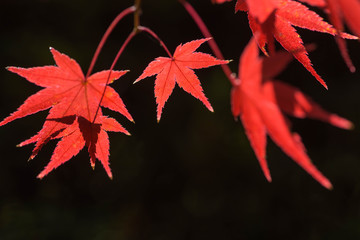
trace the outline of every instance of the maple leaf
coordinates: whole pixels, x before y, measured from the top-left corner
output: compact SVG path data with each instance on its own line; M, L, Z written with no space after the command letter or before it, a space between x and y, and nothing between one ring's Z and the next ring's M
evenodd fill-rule
M38 177L41 178L58 166L69 160L74 156L86 145L90 154L91 164L94 168L96 158L100 160L108 175L112 177L108 162L109 152L109 143L106 131L117 131L130 135L115 119L103 117L100 106L105 107L122 114L131 121L133 120L121 99L114 89L106 85L107 80L110 79L110 83L124 75L128 71L104 71L96 73L86 79L80 67L76 61L50 47L50 49L57 66L48 66L29 68L8 67L9 71L16 73L31 82L45 88L31 96L11 115L0 122L0 126L4 125L16 119L21 118L34 113L51 108L48 116L43 126L39 133L27 140L19 144L20 147L31 143L35 143L35 147L32 152L30 159L33 159L39 151L49 140L61 138L51 158L51 161L45 169Z
M231 99L232 112L235 118L240 117L245 129L245 131L266 178L271 181L270 173L266 159L266 135L268 134L271 138L282 150L321 184L328 189L332 188L330 181L314 166L307 154L304 146L299 135L290 131L289 126L289 120L283 115L282 111L291 115L302 118L308 117L328 122L338 127L348 129L352 127L352 123L347 120L326 111L297 89L289 85L276 81L270 79L284 69L287 64L291 59L289 56L283 53L277 54L270 58L260 58L256 41L253 38L246 47L241 57L239 65L239 80L237 85L232 88Z
M162 110L167 100L171 94L174 88L176 83L184 90L199 100L211 111L214 110L203 92L200 82L198 78L192 69L206 68L211 66L229 63L225 60L220 60L213 57L211 55L199 52L194 52L201 44L211 39L209 38L192 41L184 44L180 44L176 49L173 56L169 57L158 57L148 65L142 74L137 79L134 83L151 76L156 75L155 86L155 94L157 106L157 121L160 121Z
M333 26L323 20L319 15L312 11L302 4L291 0L279 0L274 2L278 3L275 9L271 8L272 10L271 15L267 14L266 21L262 22L258 20L259 16L252 16L250 1L238 0L235 7L236 11L248 11L248 16L250 27L257 42L264 54L269 55L265 47L267 44L271 55L275 51L274 40L275 39L281 44L284 49L293 54L296 59L326 88L328 87L324 81L313 68L307 52L300 37L293 26L330 34L335 36L339 33ZM340 33L340 37L351 39L357 39L357 37L344 33ZM257 5L252 8L261 8ZM265 14L262 10L260 13Z

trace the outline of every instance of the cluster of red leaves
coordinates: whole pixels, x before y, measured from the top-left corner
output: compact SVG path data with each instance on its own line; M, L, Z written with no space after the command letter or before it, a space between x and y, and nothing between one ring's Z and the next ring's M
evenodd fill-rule
M243 11L248 13L249 24L254 37L244 51L239 64L239 77L237 85L233 87L231 96L232 110L234 117L240 117L252 146L267 180L272 181L266 160L266 135L268 134L280 148L320 183L327 188L331 188L331 182L320 173L310 160L298 134L290 132L289 128L290 124L282 112L301 118L308 117L324 121L341 128L348 129L352 127L351 122L336 115L327 112L296 88L289 85L272 79L276 75L283 70L291 59L290 54L276 52L274 40L278 41L282 47L290 53L326 88L326 84L313 68L307 52L300 37L293 26L330 34L335 36L342 54L351 71L355 70L347 53L344 39L358 39L358 37L343 33L343 17L352 31L358 36L360 31L360 2L356 0L302 0L302 2L325 9L329 15L330 20L335 27L326 22L316 13L299 2L291 0L237 0L234 11ZM259 58L258 45L263 52L269 58ZM220 4L225 1L215 1Z
M92 75L86 79L80 67L75 61L53 49L51 50L57 66L48 66L31 68L27 69L14 67L8 67L9 71L16 73L33 83L46 88L29 97L19 109L1 122L0 127L16 119L24 117L42 110L51 109L42 129L33 137L19 144L20 147L35 142L35 147L30 158L34 158L42 147L51 139L60 139L48 165L37 177L42 178L51 171L78 154L80 150L86 146L89 152L91 165L94 169L96 157L101 163L111 179L112 175L109 165L109 140L106 131L122 132L130 136L128 131L124 128L114 119L103 116L100 106L108 108L121 114L133 121L123 102L114 89L106 85L110 79L110 83L124 75L127 71L103 71ZM158 106L157 111L157 118L159 122L165 102L171 94L176 82L182 88L204 103L209 110L214 111L204 94L199 81L192 69L204 68L229 62L224 60L219 60L207 54L199 52L194 52L200 45L210 39L201 39L178 46L171 58L160 57L151 62L144 72L136 81L157 74L155 85L155 95Z
M360 2L357 0L300 0L300 1L322 9L328 14L330 21L334 26L327 23L316 13L297 1L291 0L237 0L234 10L248 12L249 24L252 31L260 47L265 54L268 54L265 46L268 44L269 51L274 52L274 38L289 52L297 51L294 56L323 86L327 88L326 84L313 68L309 59L306 51L297 52L301 47L304 50L302 41L293 26L330 34L335 36L340 50L343 57L350 70L354 73L355 69L349 56L344 39L358 39L360 36ZM344 20L351 30L357 36L341 33L344 29ZM214 2L221 4L226 1L216 0Z
M313 68L307 52L300 37L293 26L295 26L311 30L330 34L335 36L338 32L334 27L326 22L317 14L298 2L290 0L281 0L277 1L263 0L264 3L261 8L253 3L253 1L238 0L235 7L236 11L249 11L248 17L250 26L259 46L267 56L266 44L272 54L275 50L274 38L289 52L292 53L297 60L326 88L327 87L324 81ZM347 34L340 33L341 38L357 39L357 37Z
M355 70L347 53L344 39L358 39L358 37L343 32L343 18L354 33L360 36L360 3L356 0L301 0L308 4L326 9L334 26L326 22L317 14L298 1L290 0L237 0L234 10L247 12L250 27L254 37L245 49L240 59L238 76L233 83L231 98L232 113L236 119L240 117L254 152L267 179L272 181L266 159L266 144L267 134L290 157L326 188L333 187L330 182L312 163L298 134L290 132L290 123L284 113L300 118L306 117L320 120L341 128L348 129L352 128L352 122L326 111L295 87L272 79L281 72L294 57L326 88L326 84L313 68L306 49L294 26L325 33L335 36L345 60L351 70ZM50 108L50 112L41 130L34 136L18 145L21 146L36 143L30 159L34 158L42 147L51 139L60 139L51 158L50 162L37 177L41 178L70 159L86 146L90 156L91 167L94 167L96 158L100 161L111 179L112 175L109 165L109 143L107 131L121 132L130 135L115 119L103 116L101 107L105 107L122 114L131 121L133 120L118 94L108 84L124 75L127 71L103 71L86 78L77 62L51 48L57 66L34 67L28 69L13 67L7 69L44 88L44 89L29 97L19 109L1 122L0 127L16 119ZM202 102L211 112L214 110L203 92L200 82L193 70L228 63L228 61L214 58L210 55L195 51L199 46L210 39L206 38L192 41L177 47L173 55L168 57L159 57L150 63L135 82L156 74L155 87L155 95L157 106L157 120L160 121L163 109L176 84L187 92ZM280 43L287 52L275 52L275 40ZM220 4L232 0L212 0L212 2ZM266 56L259 57L259 47Z
M239 77L238 84L233 87L231 97L232 111L235 118L240 117L243 124L252 147L267 179L271 182L271 178L266 159L266 135L268 134L272 139L281 149L320 183L327 188L331 188L331 184L329 180L321 174L311 162L302 143L299 135L295 133L291 133L289 129L290 122L281 112L300 118L307 117L324 121L341 128L349 129L353 126L349 121L324 110L298 89L287 84L271 79L281 72L292 59L290 54L283 52L275 53L271 58L260 58L256 40L252 39L242 54L239 65Z

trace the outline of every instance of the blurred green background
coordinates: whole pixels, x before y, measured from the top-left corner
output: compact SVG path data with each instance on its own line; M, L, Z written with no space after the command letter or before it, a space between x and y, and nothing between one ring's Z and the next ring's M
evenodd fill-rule
M128 69L132 71L112 85L119 93L137 124L133 124L117 113L104 112L115 117L132 133L131 137L110 132L111 150L110 162L115 179L109 180L99 162L94 172L90 167L88 154L85 149L77 156L51 173L43 181L35 178L49 161L56 142L49 143L32 162L27 162L32 147L16 148L16 144L35 134L41 127L46 116L46 111L13 122L0 128L0 239L132 239L136 240L231 239L360 239L360 149L359 145L360 127L360 73L350 74L340 56L334 40L331 36L299 29L306 43L318 43L318 49L309 55L318 72L328 83L329 91L324 90L299 63L294 62L277 78L296 85L327 109L353 121L356 127L353 131L345 131L317 121L293 119L293 130L300 134L314 163L333 182L334 190L328 191L322 187L269 140L268 148L268 160L274 183L266 182L240 122L235 122L230 111L229 95L230 85L219 67L196 71L206 94L215 109L215 113L209 112L201 103L177 87L165 107L160 125L156 123L155 102L153 92L154 78L145 80L135 85L131 84L152 59L165 53L154 40L143 34L138 35L122 55L115 69ZM83 69L87 69L99 40L113 18L122 10L133 3L129 0L114 1L56 0L1 0L0 5L0 119L8 116L29 96L40 89L20 77L5 70L6 66L30 67L55 64L48 49L53 47L77 60ZM251 36L245 13L234 14L234 2L218 6L212 5L209 0L191 1L206 22L227 59L234 59L230 66L236 72L239 55ZM141 23L155 31L173 52L178 44L203 37L181 5L175 0L144 1ZM118 49L132 29L132 17L127 17L114 31L99 58L95 71L108 69ZM356 66L360 69L360 43L354 41L349 43L350 52ZM210 53L209 48L204 45L199 50Z

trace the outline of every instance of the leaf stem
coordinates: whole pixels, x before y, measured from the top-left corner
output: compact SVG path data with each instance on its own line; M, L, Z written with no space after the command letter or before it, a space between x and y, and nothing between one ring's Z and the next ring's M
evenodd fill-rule
M93 123L95 122L98 112L101 106L101 103L103 100L107 87L108 86L111 74L119 58L128 44L133 38L137 33L138 32L134 29L129 35L126 39L123 44L120 48L115 58L114 59L112 64L109 70L109 74L106 81L104 88L98 107L94 116Z
M162 40L150 29L146 27L142 26L138 26L138 30L143 31L149 34L157 40L166 52L170 58L174 57L172 55Z
M86 76L85 81L89 77L91 73L99 55L107 39L115 27L119 22L122 19L129 14L130 14L137 11L137 7L136 3L141 1L137 0L136 1L135 6L132 6L122 11L112 22L104 34L95 52L88 70Z
M208 41L208 43L214 54L218 59L225 60L216 42L209 31L206 25L200 16L193 7L192 5L185 0L179 0L179 1L184 7L189 14L197 25L204 37L208 38L212 38ZM225 75L226 75L230 82L233 86L237 85L238 80L236 78L236 74L232 72L228 65L222 64L221 66Z
M134 12L134 27L132 31L128 36L119 50L109 70L109 74L106 81L102 95L100 99L99 104L95 113L92 123L96 122L96 118L100 109L107 87L109 83L111 74L118 60L126 47L129 43L139 32L144 31L152 36L159 41L160 44L170 57L172 58L172 56L165 44L163 42L153 31L146 27L140 26L141 0L135 0L134 6L128 8L121 12L113 21L108 28L100 42L95 53L93 58L86 76L86 80L89 77L93 69L95 63L102 48L108 37L120 20L127 15Z

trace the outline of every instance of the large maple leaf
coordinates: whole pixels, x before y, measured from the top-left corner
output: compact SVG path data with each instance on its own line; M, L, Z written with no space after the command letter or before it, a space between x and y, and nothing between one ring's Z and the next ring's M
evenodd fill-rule
M293 26L330 34L336 36L338 32L333 26L326 22L316 13L310 10L305 6L298 2L290 0L261 0L268 3L272 7L265 8L271 10L267 11L261 10L264 6L261 4L255 5L252 0L238 0L235 7L236 11L247 11L250 27L261 50L267 55L266 44L268 47L270 54L275 51L274 38L289 52L292 53L297 60L326 88L328 88L324 81L313 68L307 52L299 35ZM340 33L340 36L344 38L357 39L357 37L344 33ZM253 9L257 9L259 11L251 10ZM252 13L256 11L256 15ZM259 18L264 15L266 17Z
M352 127L351 122L334 114L329 113L322 108L299 90L287 84L270 79L283 70L291 58L284 53L276 54L270 58L260 58L256 41L252 39L242 54L239 65L239 80L237 85L233 87L231 97L232 112L235 118L240 117L249 140L266 178L271 181L270 173L266 159L266 135L268 134L271 138L282 150L305 170L322 185L327 188L331 188L332 186L329 180L315 167L306 153L306 151L299 135L290 131L289 126L289 120L284 116L282 112L298 117L303 118L307 117L321 120L342 128L348 129Z
M220 60L213 57L211 55L199 52L194 52L201 44L209 40L210 38L205 39L195 40L184 44L180 44L176 49L173 56L169 57L158 57L148 65L142 74L137 79L134 83L151 76L156 75L155 86L155 94L157 105L157 121L160 121L162 110L167 100L171 94L174 88L176 83L183 89L199 100L211 111L214 110L203 92L200 82L198 78L192 69L206 68L211 66L229 63L225 60Z
M96 73L86 79L80 67L76 61L61 53L51 48L51 52L53 56L57 66L48 66L29 68L8 67L8 70L17 74L25 78L29 81L44 88L35 94L31 96L11 115L0 122L0 126L4 125L16 119L21 118L34 113L51 108L50 112L41 130L34 136L18 145L23 146L31 143L35 143L35 147L30 158L33 159L45 143L52 139L61 138L51 158L50 162L44 170L38 177L41 178L63 163L69 160L81 150L86 145L90 154L91 164L94 168L96 158L101 162L110 178L112 177L109 165L109 141L106 131L116 131L130 134L114 119L103 116L100 106L105 107L120 113L133 122L132 118L121 99L114 89L106 85L108 79L112 82L123 75L128 71L104 71Z

